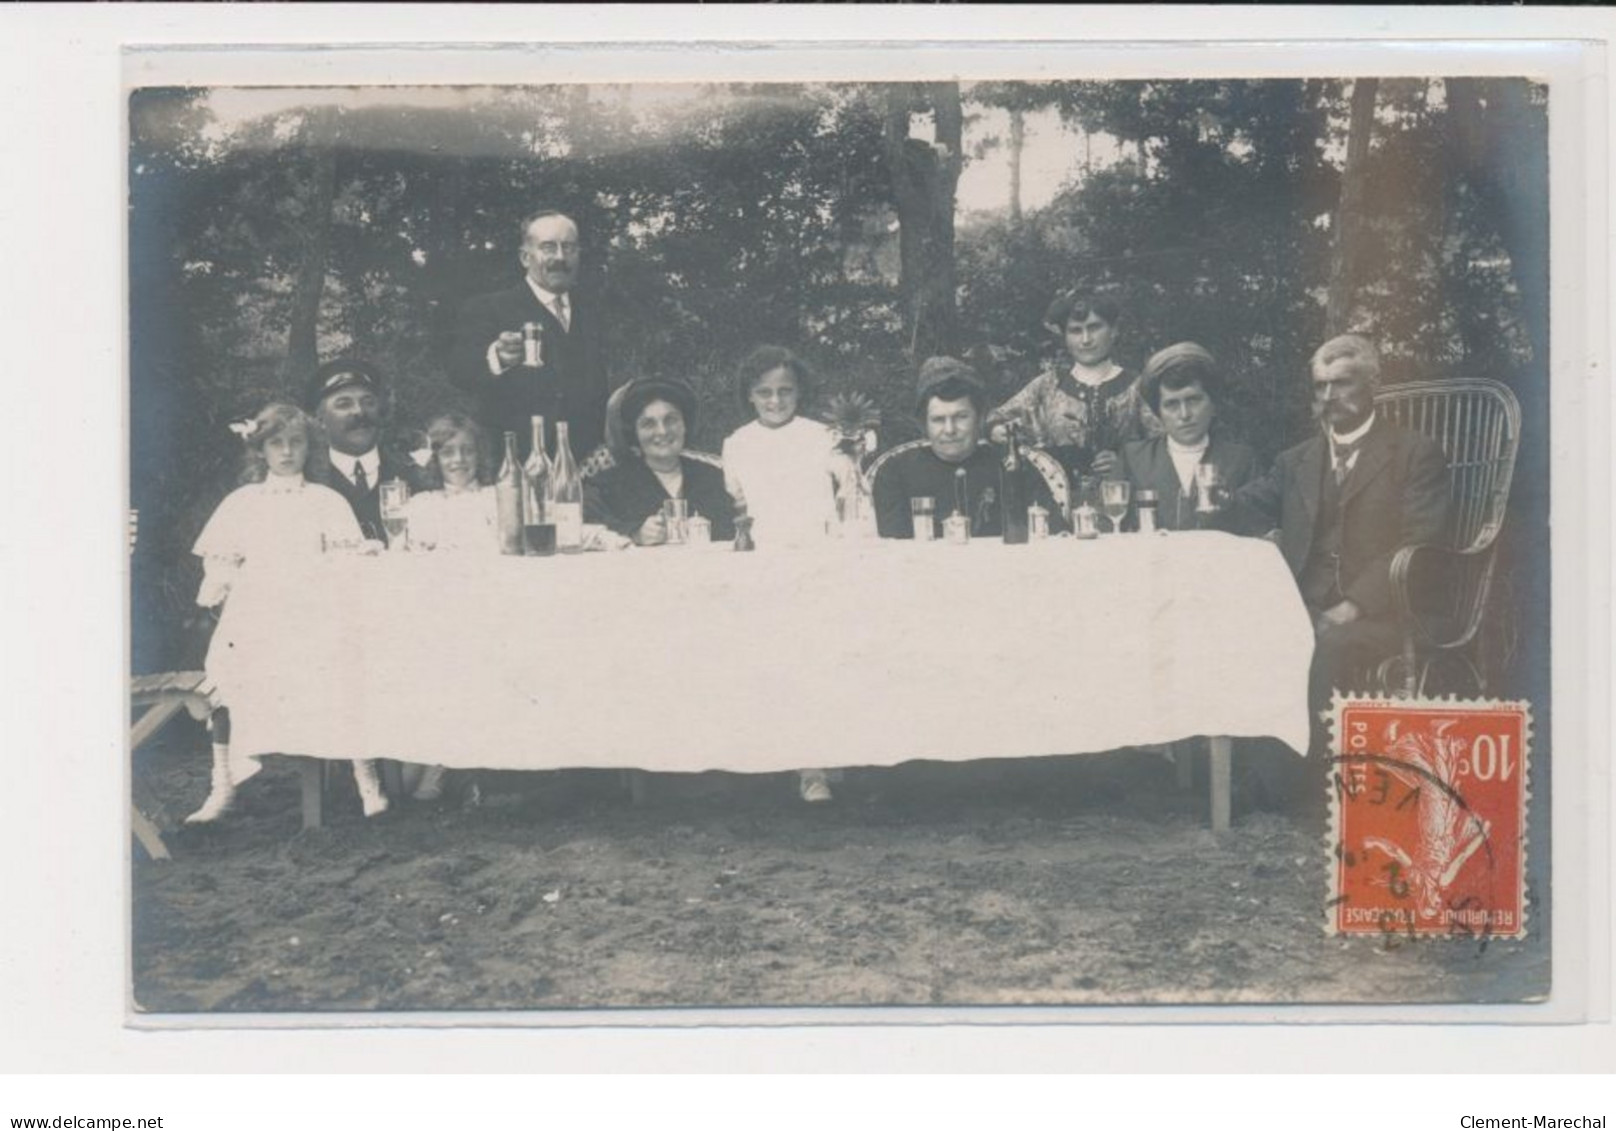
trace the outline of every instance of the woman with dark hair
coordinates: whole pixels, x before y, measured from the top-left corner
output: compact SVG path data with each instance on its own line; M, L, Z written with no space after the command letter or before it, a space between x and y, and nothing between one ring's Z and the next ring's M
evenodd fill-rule
M1148 360L1140 380L1141 396L1166 429L1164 435L1123 445L1121 466L1135 490L1150 489L1158 496L1157 523L1164 530L1194 529L1198 501L1196 468L1204 463L1216 467L1221 488L1232 492L1256 476L1256 458L1249 447L1216 436L1212 430L1224 389L1222 372L1213 356L1197 343L1181 342L1159 351Z
M1121 313L1118 303L1107 295L1067 294L1057 297L1046 312L1045 326L1061 338L1070 365L1053 364L988 415L989 434L997 442L1003 439L1005 423L1019 423L1028 439L1052 453L1074 477L1091 474L1110 475L1120 470L1119 451L1124 443L1160 433L1160 426L1141 400L1136 376L1112 359Z
M661 507L667 499L686 499L690 514L708 519L714 541L734 538L734 508L720 469L683 455L688 430L694 425L697 409L695 392L683 382L663 379L640 379L625 387L617 399L616 426L607 433L625 450L618 464L587 481L584 500L586 522L601 524L641 546L661 545L668 540Z

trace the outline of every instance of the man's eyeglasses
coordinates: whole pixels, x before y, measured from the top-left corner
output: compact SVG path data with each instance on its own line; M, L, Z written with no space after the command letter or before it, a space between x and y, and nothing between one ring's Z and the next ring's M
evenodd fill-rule
M559 242L551 241L546 241L533 246L542 254L552 256L560 254L573 255L578 253L580 246L578 242L574 241Z

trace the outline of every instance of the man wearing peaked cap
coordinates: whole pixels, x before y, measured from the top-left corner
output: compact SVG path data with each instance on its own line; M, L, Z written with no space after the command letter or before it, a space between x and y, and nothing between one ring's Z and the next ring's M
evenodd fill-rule
M325 453L315 453L310 462L310 477L325 483L344 497L349 503L367 539L387 540L381 519L379 485L383 479L401 479L415 487L415 467L406 460L385 452L381 444L384 409L385 383L376 369L358 359L338 358L321 365L306 383L305 403L325 433L329 445Z

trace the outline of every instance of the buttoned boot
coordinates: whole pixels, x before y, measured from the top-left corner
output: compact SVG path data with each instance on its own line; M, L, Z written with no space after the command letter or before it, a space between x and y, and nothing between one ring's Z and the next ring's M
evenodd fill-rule
M367 818L381 814L389 809L389 802L381 787L375 760L366 759L353 761L355 780L361 801L364 814Z
M235 791L229 765L229 748L228 743L212 743L212 764L210 793L200 808L185 818L185 824L196 824L212 822L227 813L233 803Z

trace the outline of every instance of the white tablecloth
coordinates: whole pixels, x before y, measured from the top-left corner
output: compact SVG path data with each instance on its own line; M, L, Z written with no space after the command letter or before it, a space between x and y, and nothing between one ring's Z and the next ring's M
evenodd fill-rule
M1286 567L1273 545L1211 532L1006 546L852 542L806 551L732 553L726 547L644 549L569 557L477 559L429 554L323 557L304 570L262 579L233 598L258 603L242 620L259 628L241 642L235 686L221 689L231 709L236 772L247 777L265 752L331 758L388 757L467 768L635 767L659 771L747 771L1091 752L1208 734L1274 737L1305 751L1311 627Z

